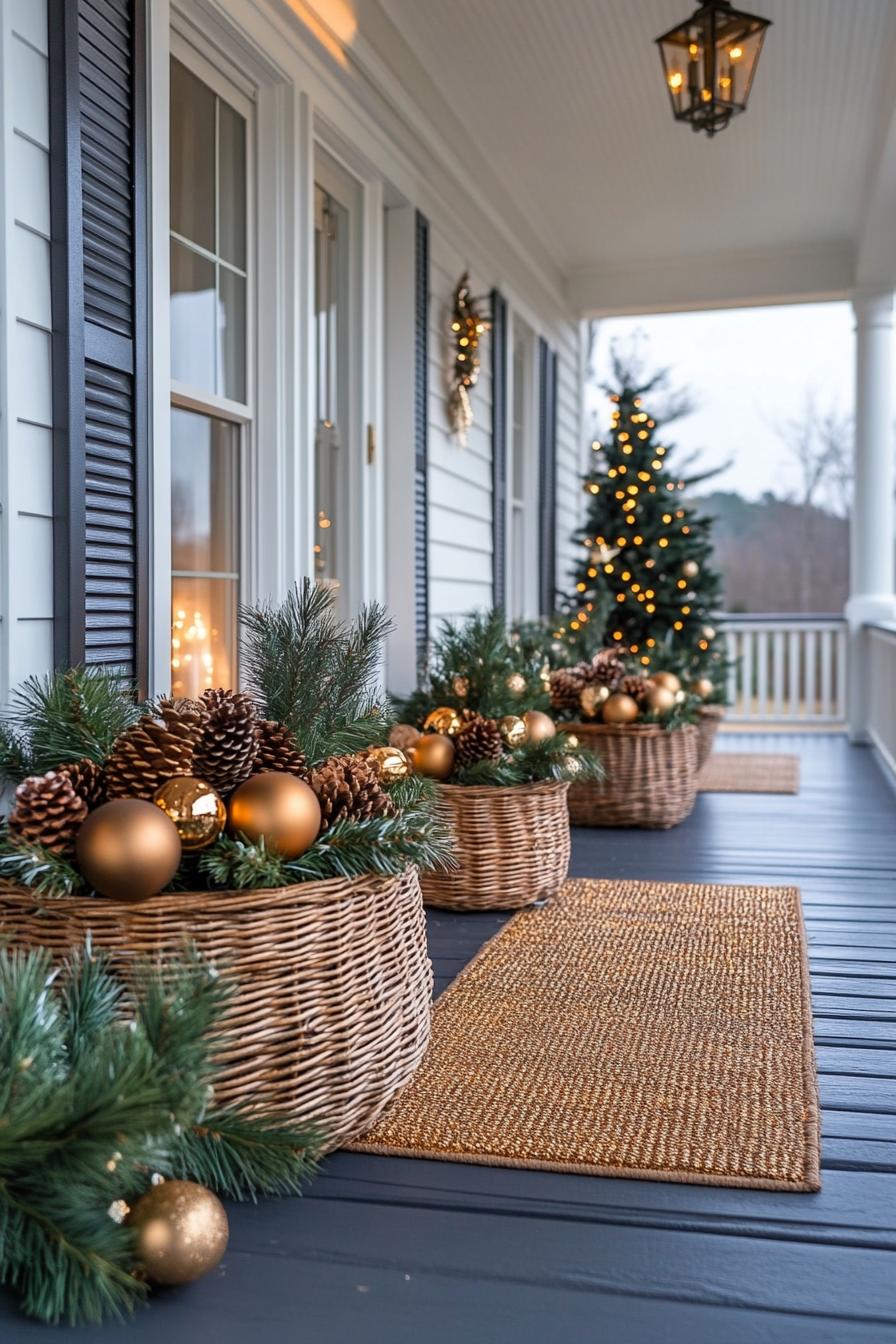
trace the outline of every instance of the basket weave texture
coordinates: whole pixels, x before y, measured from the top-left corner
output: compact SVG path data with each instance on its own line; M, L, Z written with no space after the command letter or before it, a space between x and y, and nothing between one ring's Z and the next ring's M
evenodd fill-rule
M697 769L700 770L709 758L712 752L717 731L725 713L724 707L720 705L703 705L698 711L697 727L698 731L697 752Z
M237 981L236 995L221 1028L227 1039L217 1057L221 1070L215 1085L216 1104L246 1101L287 1113L295 1122L315 1124L330 1149L367 1130L416 1070L429 1042L432 980L419 881L415 868L396 876L366 876L306 883L279 889L236 892L167 893L139 902L75 898L41 901L30 890L0 886L0 935L18 947L44 946L60 960L91 935L94 948L106 951L124 977L137 956L166 961L182 955L185 939Z
M448 872L427 872L420 876L424 900L428 905L464 910L516 909L555 895L567 876L571 845L566 783L549 781L508 787L437 785L436 810L452 829L458 867Z
M665 829L678 824L688 816L694 805L697 789L697 728L689 724L670 731L656 724L620 725L573 723L568 728L602 760L606 773L604 780L571 785L569 795L570 818L573 825Z

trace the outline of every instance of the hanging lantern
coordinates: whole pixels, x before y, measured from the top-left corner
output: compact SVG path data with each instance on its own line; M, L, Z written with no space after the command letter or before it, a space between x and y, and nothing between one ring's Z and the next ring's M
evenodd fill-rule
M766 30L771 21L737 10L726 0L707 0L691 17L657 39L675 120L689 122L694 131L705 131L710 137L727 126L732 117L746 109Z

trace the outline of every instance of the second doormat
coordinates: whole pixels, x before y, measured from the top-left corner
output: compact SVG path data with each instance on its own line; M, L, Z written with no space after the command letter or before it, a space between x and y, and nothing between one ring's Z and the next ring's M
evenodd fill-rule
M798 756L789 754L723 752L716 751L711 755L698 775L698 791L703 792L718 792L794 794L799 793L800 773L800 761Z

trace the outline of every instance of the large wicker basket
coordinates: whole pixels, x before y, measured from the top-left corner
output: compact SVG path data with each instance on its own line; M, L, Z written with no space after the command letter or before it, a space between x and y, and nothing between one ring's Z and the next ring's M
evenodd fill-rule
M699 771L707 761L712 753L715 737L725 713L724 707L720 705L702 705L698 711L697 767Z
M697 754L697 729L692 724L669 730L655 724L617 726L604 724L574 723L567 727L602 760L607 775L601 782L571 785L569 795L570 817L573 825L665 829L678 824L692 811L696 796Z
M218 1057L223 1069L216 1083L216 1101L224 1103L245 1099L286 1112L297 1122L314 1122L330 1149L368 1129L415 1071L429 1042L432 978L417 870L409 869L399 876L371 876L306 883L282 889L224 893L167 893L139 902L67 898L41 902L28 890L0 887L0 935L20 947L44 946L60 959L91 935L94 947L108 951L121 972L138 956L164 960L181 954L186 939L237 979L238 990L224 1026L228 1041Z
M570 853L570 830L566 799L568 784L550 781L507 787L438 785L436 811L449 823L454 835L458 867L449 871L427 872L421 878L424 901L429 905L470 911L519 908L555 895L566 878Z

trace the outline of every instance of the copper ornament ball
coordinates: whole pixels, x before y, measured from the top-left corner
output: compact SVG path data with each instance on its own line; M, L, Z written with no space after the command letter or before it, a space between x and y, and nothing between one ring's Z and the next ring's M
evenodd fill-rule
M498 725L501 736L505 744L512 749L520 747L527 741L528 735L527 725L523 718L511 714L501 717L498 721Z
M143 899L161 892L172 879L181 861L182 847L176 826L166 814L152 802L136 799L116 799L102 805L90 813L80 828L76 842L76 854L79 867L86 881L102 896L126 901Z
M622 692L614 692L604 702L602 712L603 722L610 724L628 724L634 722L639 716L639 707L634 698Z
M290 774L282 772L264 772L252 777L236 789L228 803L228 825L232 833L244 836L253 843L263 838L268 849L287 859L298 857L313 844L319 833L321 822L320 805L316 795L307 783Z
M700 567L698 562L692 559L685 561L682 565L682 572L684 576L691 579L696 577L700 571Z
M708 678L704 677L696 680L693 684L691 689L694 694L705 700L712 696L714 692L714 683Z
M522 673L518 672L514 672L507 677L506 684L507 688L513 695L520 696L526 691L527 685L526 680Z
M451 707L441 706L431 711L427 716L424 722L424 732L430 732L454 737L460 730L462 726L462 721L458 711Z
M654 684L648 689L645 700L647 707L654 712L665 713L673 709L677 702L677 693L671 690L668 686L661 684Z
M366 757L369 762L376 770L381 779L389 783L408 776L411 771L411 765L407 754L397 746L389 746L371 747L366 753Z
M681 688L681 682L678 676L671 672L665 671L658 671L650 675L649 680L656 686L664 687L673 693L678 692Z
M547 714L538 710L530 710L523 716L527 728L529 741L536 742L550 739L556 735L557 729L554 720Z
M435 733L422 736L411 750L411 760L414 771L419 774L442 780L449 776L454 766L455 750L453 741L447 736Z
M193 1282L216 1267L227 1249L229 1231L227 1215L219 1199L208 1189L190 1181L166 1180L152 1188L138 1200L126 1222L136 1233L136 1255L139 1266L151 1281L158 1284L173 1285Z
M184 853L198 852L213 844L222 832L226 821L226 809L222 799L213 787L203 780L193 776L177 776L163 783L154 793L153 801L170 819L176 827Z

